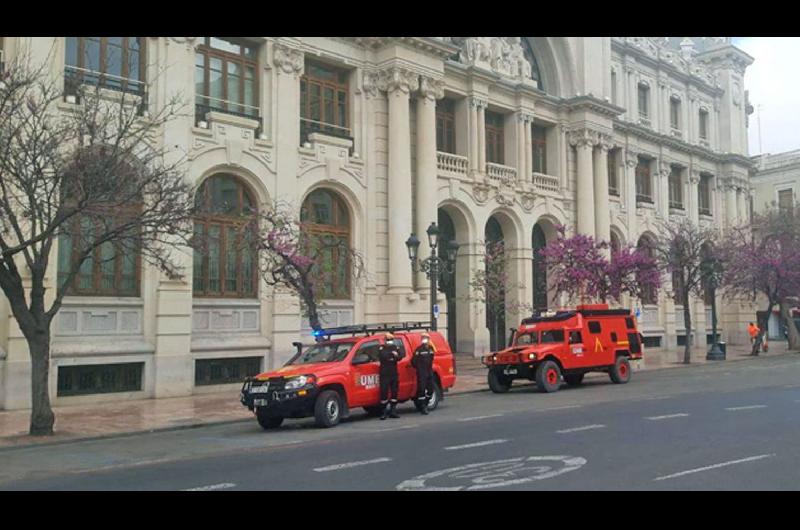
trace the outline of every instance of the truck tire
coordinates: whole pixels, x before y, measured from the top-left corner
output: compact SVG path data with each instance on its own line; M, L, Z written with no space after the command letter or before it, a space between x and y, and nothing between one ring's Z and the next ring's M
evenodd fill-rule
M434 389L433 394L429 400L428 409L430 412L436 409L443 398L443 392L438 382L439 381L434 381ZM420 400L415 399L414 402L417 411L422 411L423 402Z
M577 386L581 385L585 374L571 374L563 376L566 383L571 386Z
M279 427L282 423L284 418L280 416L268 415L261 409L257 409L256 415L259 425L265 430L273 429Z
M614 365L609 371L609 375L612 382L616 384L623 384L629 382L631 375L631 368L629 360L626 356L618 356Z
M560 387L560 381L561 375L559 367L555 362L547 360L541 363L536 370L536 382L537 386L541 392L548 393L558 391Z
M327 428L332 427L338 424L342 415L342 409L341 396L334 390L324 390L317 398L314 409L314 415L317 426Z
M512 379L499 373L495 369L490 369L488 373L488 385L493 393L504 393L508 392L512 385Z

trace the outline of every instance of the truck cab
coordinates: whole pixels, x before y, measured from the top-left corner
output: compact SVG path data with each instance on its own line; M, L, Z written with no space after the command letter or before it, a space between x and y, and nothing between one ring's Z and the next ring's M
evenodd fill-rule
M380 413L378 352L387 332L394 334L402 357L398 364L399 384L399 402L413 400L417 394L415 370L411 364L412 353L421 343L423 331L429 329L428 323L403 323L391 325L366 325L318 330L315 334L318 342L304 347L300 346L297 353L281 369L265 372L244 381L240 402L254 413L260 425L265 429L280 427L285 418L314 417L318 426L331 427L350 415L351 410L359 407L374 415ZM453 354L445 338L439 332L428 332L435 350L434 363L435 390L428 406L429 410L436 408L446 392L456 383ZM414 402L418 408L423 404ZM341 335L351 336L334 338Z
M607 372L614 383L628 383L631 375L630 360L642 359L642 345L635 318L628 309L609 309L606 304L579 305L576 309L542 313L523 320L513 336L509 347L483 357L482 362L488 369L488 382L491 390L496 393L507 392L515 379L525 379L535 381L541 392L554 392L560 388L562 377L567 384L576 386L581 384L585 374L589 372Z

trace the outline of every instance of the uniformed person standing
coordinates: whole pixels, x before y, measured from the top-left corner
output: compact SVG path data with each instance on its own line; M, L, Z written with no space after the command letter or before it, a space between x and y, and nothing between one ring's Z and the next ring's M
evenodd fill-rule
M399 418L395 410L398 402L398 373L397 364L400 359L400 353L393 334L388 332L385 337L385 343L380 346L379 350L380 372L379 382L380 386L380 402L383 407L383 411L380 419L384 420L388 417L395 418ZM389 393L391 393L391 401L389 398Z
M429 334L425 333L422 336L422 343L415 350L411 362L412 366L416 369L417 377L417 399L421 404L420 412L424 415L428 414L428 406L434 391L433 364L435 349L431 341Z

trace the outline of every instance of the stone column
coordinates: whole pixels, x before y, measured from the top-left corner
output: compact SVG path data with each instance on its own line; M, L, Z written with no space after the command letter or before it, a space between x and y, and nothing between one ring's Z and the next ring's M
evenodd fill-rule
M700 178L699 172L695 170L689 171L688 180L688 202L687 207L689 210L689 218L695 225L699 225L699 206L698 191L699 193L698 185Z
M527 182L531 180L531 176L529 172L527 172L527 161L526 150L530 149L530 144L526 142L526 128L530 127L525 115L522 111L517 112L516 128L517 150L517 158L516 165L518 173L518 179L522 182Z
M633 239L638 232L637 227L636 204L636 194L635 169L638 162L638 154L627 148L625 155L625 198L628 215L628 231L630 240L629 243L637 243Z
M739 223L743 224L747 222L747 191L745 187L741 186L737 190L738 215Z
M656 184L657 190L657 201L658 211L665 219L669 219L669 182L668 180L671 169L670 171L670 165L660 160L658 170L656 173L657 180Z
M626 92L627 98L627 113L626 113L628 121L634 122L638 122L637 86L636 78L634 70L626 66L625 71L627 78L627 88Z
M420 79L420 89L416 102L416 124L417 128L416 141L416 184L415 193L416 213L415 232L420 241L427 243L426 231L431 222L437 222L438 215L436 135L436 100L444 96L443 81L423 76ZM416 287L422 292L427 293L429 287L424 273L420 271L417 275ZM420 248L420 255L428 257L430 250L427 244L422 244Z
M532 134L533 116L526 114L525 119L524 139L525 145L524 153L525 157L525 181L532 182L533 165L532 144Z
M479 147L478 114L478 100L473 97L469 102L468 128L469 140L469 163L470 167L473 172L480 170L478 153Z
M577 149L577 188L576 199L577 221L577 232L588 235L595 235L595 202L593 184L593 165L592 154L593 148L596 143L596 133L586 130L579 130L570 132L570 143Z
M485 121L485 109L487 106L487 102L483 100L478 100L477 116L478 148L478 170L482 173L486 173L486 144Z
M595 222L595 237L596 241L603 241L610 242L610 217L608 183L608 151L613 146L611 137L604 135L600 135L594 158L594 190L595 212L594 220Z
M725 216L728 227L736 226L737 222L736 187L730 179L724 183L723 187L725 196Z
M412 210L410 147L409 93L418 88L418 75L403 68L393 67L385 71L384 79L388 98L388 119L389 123L388 134L389 151L388 162L388 202L389 224L388 228L389 242L389 291L391 295L412 292L412 274L405 243L413 229Z

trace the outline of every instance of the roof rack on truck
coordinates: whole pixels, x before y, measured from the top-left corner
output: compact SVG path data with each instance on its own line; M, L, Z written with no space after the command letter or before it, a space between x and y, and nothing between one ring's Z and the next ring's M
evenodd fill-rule
M326 328L313 331L312 335L316 338L326 337L329 338L336 335L347 335L368 334L392 332L420 330L422 329L427 330L431 330L431 325L429 321L413 321L407 322L372 324L351 325L332 328Z

